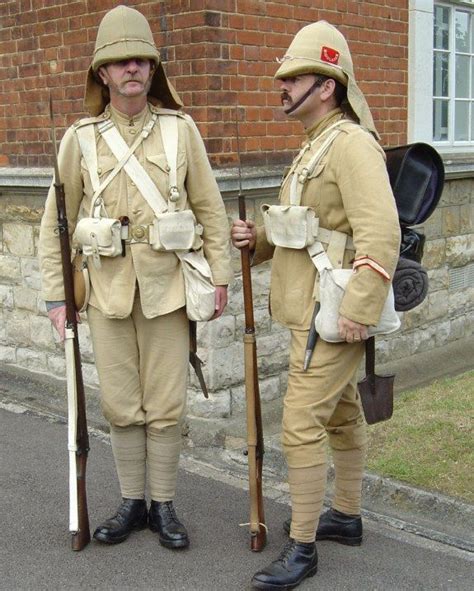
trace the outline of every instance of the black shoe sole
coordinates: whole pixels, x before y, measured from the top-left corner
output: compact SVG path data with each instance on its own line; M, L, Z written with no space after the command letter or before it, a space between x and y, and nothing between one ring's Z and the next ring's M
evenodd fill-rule
M252 579L251 583L254 588L266 591L289 591L295 588L303 582L306 578L310 578L317 574L317 565L310 570L301 578L296 582L289 585L277 585L270 583L265 582Z
M96 530L93 535L93 538L99 542L104 544L113 545L118 544L123 542L135 531L141 531L147 527L147 523L139 524L135 526L126 534L122 536L118 537L110 537L106 534L102 532Z

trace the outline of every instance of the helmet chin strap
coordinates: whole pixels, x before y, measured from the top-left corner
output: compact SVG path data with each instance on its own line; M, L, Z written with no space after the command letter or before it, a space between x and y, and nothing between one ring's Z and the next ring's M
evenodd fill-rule
M285 114L289 115L302 105L307 98L312 94L314 90L320 86L321 86L322 81L318 78L317 78L314 83L304 95L294 104L288 109L284 110Z

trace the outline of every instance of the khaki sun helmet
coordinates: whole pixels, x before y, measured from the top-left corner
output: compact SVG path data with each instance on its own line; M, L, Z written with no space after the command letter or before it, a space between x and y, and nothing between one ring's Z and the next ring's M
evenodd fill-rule
M99 26L92 62L87 74L86 87L84 103L86 109L91 115L96 116L102 113L110 99L108 91L99 81L96 73L100 66L111 62L134 58L150 59L156 64L148 96L158 102L164 107L174 109L180 109L182 103L176 91L167 78L160 60L160 54L155 44L149 24L144 16L137 10L120 5L106 13Z
M346 39L334 26L325 21L319 21L304 27L297 33L283 58L279 60L280 66L275 75L277 79L312 73L328 76L342 83L347 89L347 99L350 106L362 126L378 136L368 104L363 94L356 83L351 55Z

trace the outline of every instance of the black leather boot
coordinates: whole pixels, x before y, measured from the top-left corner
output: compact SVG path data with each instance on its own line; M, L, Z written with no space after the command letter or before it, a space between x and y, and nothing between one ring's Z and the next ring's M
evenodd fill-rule
M277 560L273 562L263 570L257 572L253 577L251 582L254 588L269 591L287 591L295 588L306 578L314 576L317 571L318 556L315 543L303 543L290 539Z
M149 516L149 526L152 532L158 532L160 544L168 548L175 549L187 548L189 545L189 538L185 527L179 520L174 509L172 501L161 502L155 501L151 501Z
M122 504L119 507L116 514L111 518L102 523L94 532L93 537L100 542L108 544L116 544L125 541L132 531L144 529L147 524L147 508L145 500L123 498Z
M331 508L328 511L321 515L316 534L316 540L331 540L345 545L358 546L362 544L362 521L360 516L348 515ZM284 529L289 535L291 524L291 518L284 522Z

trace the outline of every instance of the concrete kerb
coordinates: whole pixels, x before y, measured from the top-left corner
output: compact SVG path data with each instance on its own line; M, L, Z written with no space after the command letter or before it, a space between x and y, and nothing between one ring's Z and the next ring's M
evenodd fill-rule
M446 544L474 553L474 506L438 493L419 489L373 474L366 473L363 485L363 515L367 518ZM232 420L189 419L190 432L186 438L183 467L190 471L200 471L199 466L205 466L210 478L225 474L245 488L247 463L243 454L246 446L244 436L245 430L244 417L238 417ZM65 382L42 374L33 373L17 367L5 365L0 370L0 405L8 409L9 405L18 405L33 413L51 415L64 420L66 416ZM388 373L394 371L400 375L398 390L426 383L437 377L460 372L472 368L473 338L444 347L442 351L429 352L417 358L377 368L377 373ZM278 411L270 408L269 414L271 421L265 423L265 440L264 479L265 495L280 502L289 503L288 490L285 482L286 468L279 441L278 424ZM98 434L107 434L108 428L100 412L97 391L90 391L88 397L88 424ZM333 472L330 468L328 478L328 498L332 495Z

